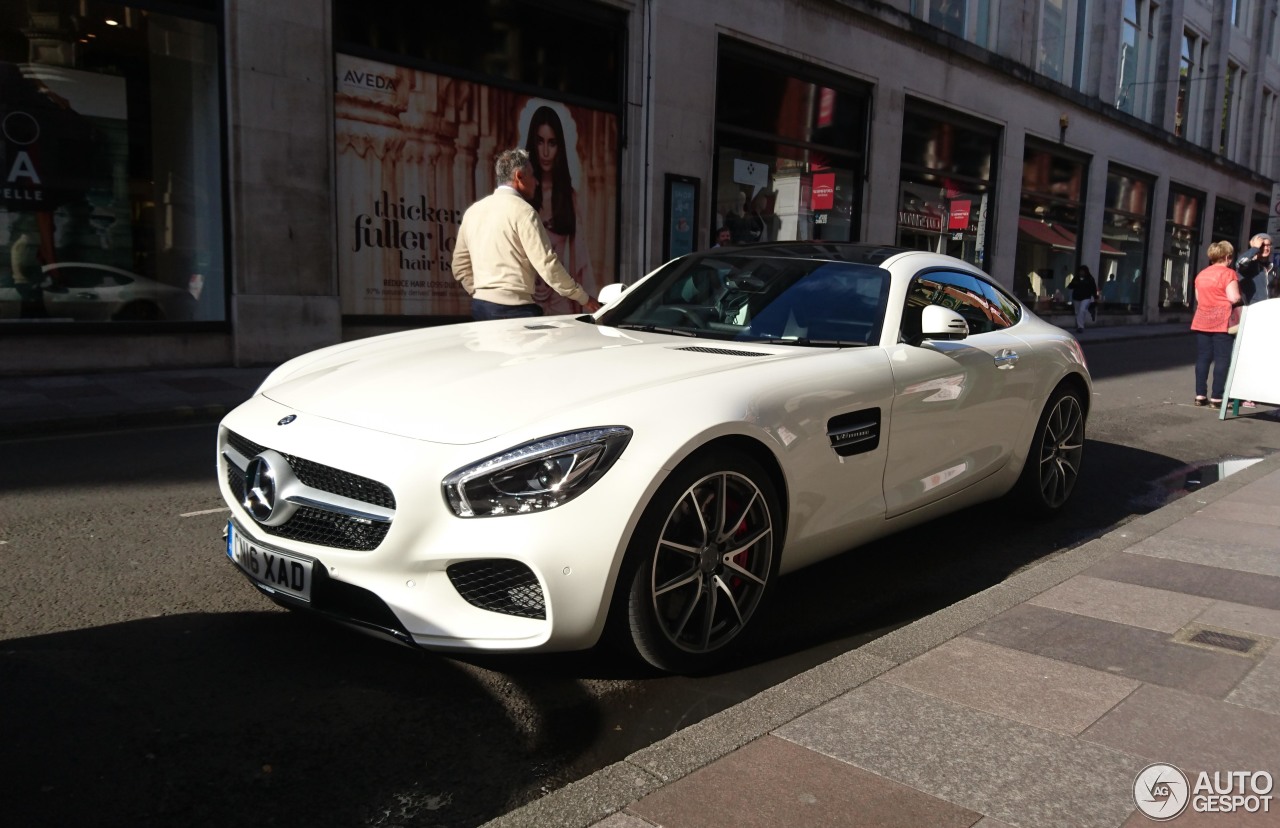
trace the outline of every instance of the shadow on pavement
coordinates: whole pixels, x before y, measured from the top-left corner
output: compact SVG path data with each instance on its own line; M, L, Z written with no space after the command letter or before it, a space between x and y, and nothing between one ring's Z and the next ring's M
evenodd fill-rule
M595 704L572 676L543 675L531 691L513 680L499 697L487 690L466 664L358 636L328 624L276 612L180 615L6 641L0 654L0 779L0 820L9 825L186 826L272 825L307 826L475 825L516 807L544 787L563 784L563 779L540 780L548 769L564 766L594 734Z

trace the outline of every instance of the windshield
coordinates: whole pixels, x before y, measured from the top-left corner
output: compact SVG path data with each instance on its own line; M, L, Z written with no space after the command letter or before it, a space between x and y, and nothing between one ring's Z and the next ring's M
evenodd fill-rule
M603 325L733 341L765 341L824 347L865 345L879 340L890 280L888 271L866 264L787 257L751 255L745 250L718 255L692 256L674 260L650 278L629 289L597 319Z

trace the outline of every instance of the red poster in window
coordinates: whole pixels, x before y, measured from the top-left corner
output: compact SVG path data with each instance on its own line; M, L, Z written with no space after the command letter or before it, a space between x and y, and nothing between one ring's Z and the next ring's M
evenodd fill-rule
M828 210L833 209L834 205L835 173L817 173L812 176L811 210Z
M955 200L951 202L949 222L949 231L964 230L968 228L971 208L971 200Z

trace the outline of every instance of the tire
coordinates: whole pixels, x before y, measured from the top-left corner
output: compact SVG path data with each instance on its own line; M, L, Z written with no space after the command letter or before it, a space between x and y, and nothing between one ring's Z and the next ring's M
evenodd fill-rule
M717 670L746 644L749 624L757 615L776 578L781 541L781 510L774 486L759 464L742 454L714 451L690 459L678 468L657 491L640 520L625 557L615 606L624 643L649 665L668 672L696 674Z
M1064 507L1073 492L1081 467L1085 430L1084 409L1078 392L1064 386L1059 386L1048 401L1039 419L1023 470L1015 489L1017 496L1034 516L1054 515Z

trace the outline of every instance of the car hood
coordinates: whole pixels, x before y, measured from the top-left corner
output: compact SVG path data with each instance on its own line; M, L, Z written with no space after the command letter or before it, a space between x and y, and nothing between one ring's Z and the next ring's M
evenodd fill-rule
M348 343L284 364L266 382L262 395L299 412L407 437L441 443L466 444L480 442L561 412L675 381L815 353L807 348L726 342L603 327L566 317L493 321L436 327ZM626 424L626 408L620 404L615 422L589 425Z

